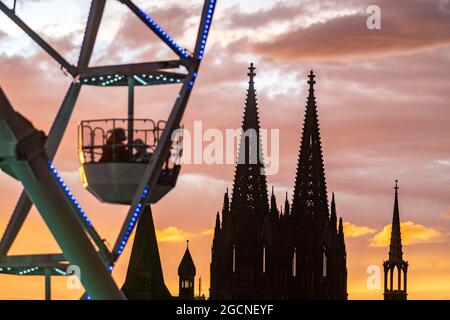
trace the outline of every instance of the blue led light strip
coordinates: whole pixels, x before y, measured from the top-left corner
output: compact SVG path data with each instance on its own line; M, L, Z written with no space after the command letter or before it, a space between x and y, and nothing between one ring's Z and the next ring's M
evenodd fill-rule
M48 164L50 169L52 173L55 177L58 182L75 207L76 207L78 212L90 227L92 226L92 222L89 219L84 211L81 207L77 200L76 200L74 196L55 168L49 159Z
M18 275L26 275L38 270L40 268L36 267L31 267L33 268L24 269L18 273L20 274Z
M186 58L190 57L190 55L188 51L176 43L159 25L148 15L142 10L136 6L135 6L140 15L150 24L155 32L156 32L167 41L170 46L181 55L185 57Z
M190 81L188 86L190 90L191 89L192 89L193 86L197 77L197 73L195 71L192 75L192 77Z
M147 85L148 83L146 82L138 76L134 75L133 78L139 82L139 83L143 85Z
M104 82L101 83L102 86L104 86L112 84L121 80L124 79L124 76L115 75L113 79L113 77L109 75L109 76L106 77L108 80ZM103 80L102 78L101 80Z
M129 223L126 231L125 234L121 240L120 246L118 251L117 254L118 255L122 254L123 251L131 233L137 221L137 218L140 212L144 205L143 202L148 194L149 190L148 186L146 186L140 198L141 200L137 204L134 210L133 214Z
M67 275L67 273L58 268L53 268L53 270L61 275L65 275L63 276Z
M203 57L206 44L206 42L210 28L212 19L212 17L214 10L216 1L214 0L210 0L209 3L205 21L202 32L202 37L200 45L200 49L198 53L198 58L200 61Z

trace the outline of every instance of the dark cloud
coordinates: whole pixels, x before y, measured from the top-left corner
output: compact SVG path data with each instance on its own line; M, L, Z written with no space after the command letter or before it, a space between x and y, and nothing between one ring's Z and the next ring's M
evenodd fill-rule
M368 16L365 12L339 17L323 22L316 23L305 28L294 28L268 42L256 42L251 46L256 53L272 56L283 59L338 59L356 57L383 56L395 53L403 53L433 47L439 45L450 45L450 5L449 1L437 0L428 1L420 0L398 0L396 1L379 1L382 16L381 21L382 25L381 30L369 30L366 26L366 21Z

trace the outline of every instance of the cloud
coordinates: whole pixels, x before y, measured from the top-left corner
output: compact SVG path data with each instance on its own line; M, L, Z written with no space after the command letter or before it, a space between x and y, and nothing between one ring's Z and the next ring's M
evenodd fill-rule
M99 55L95 57L94 61L102 65L110 63L119 63L145 61L159 59L175 59L175 54L139 19L130 12L123 16L118 29L112 42L101 51ZM201 11L199 5L182 6L175 4L169 6L159 7L154 6L143 8L143 11L147 13L180 45L183 43L184 37L197 27L194 23L198 24L198 20L190 19Z
M344 231L345 237L350 238L354 238L364 236L370 234L376 233L376 229L368 227L369 226L360 226L353 224L349 222L344 222L343 227L344 225Z
M242 11L239 5L236 5L229 10L233 12L224 23L229 27L234 28L242 28L249 29L247 28L255 29L268 26L268 24L290 20L298 16L306 10L307 6L301 5L284 4L280 2L272 7L263 9L250 13Z
M159 243L179 243L184 242L187 240L191 240L194 238L204 237L213 235L213 229L205 229L201 231L197 232L190 232L179 228L174 226L170 226L160 230L156 230L156 235Z
M440 243L446 241L447 235L439 230L409 221L401 222L402 245L409 245L423 243ZM385 247L389 246L390 242L391 230L391 224L385 226L382 230L373 237L370 244L371 247Z
M261 54L288 60L303 59L323 59L330 60L354 57L370 57L412 52L437 46L450 44L450 2L439 0L426 1L420 0L398 0L396 1L381 1L377 4L381 7L381 30L370 30L365 26L368 15L365 11L358 10L357 13L333 18L323 22L315 23L307 27L299 27L291 29L269 41L254 42L252 46L254 51Z
M446 219L450 219L450 210L446 212L445 212L440 215L441 218Z

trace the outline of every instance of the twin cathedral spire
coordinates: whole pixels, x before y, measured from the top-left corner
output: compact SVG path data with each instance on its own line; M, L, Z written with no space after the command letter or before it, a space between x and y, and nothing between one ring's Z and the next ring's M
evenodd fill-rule
M283 206L279 211L273 188L269 199L266 177L264 173L264 161L260 138L260 125L254 81L256 75L254 64L249 64L249 83L245 105L238 159L235 173L231 200L227 190L224 196L222 217L217 213L212 251L210 299L347 299L347 278L345 245L342 222L340 218L338 229L336 205L334 195L331 205L331 216L329 211L319 126L314 90L315 76L312 70L309 76L309 89L292 203L290 203L287 195Z

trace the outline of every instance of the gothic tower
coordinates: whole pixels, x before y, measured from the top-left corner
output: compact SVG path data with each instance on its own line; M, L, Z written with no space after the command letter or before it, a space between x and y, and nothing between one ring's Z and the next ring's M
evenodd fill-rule
M194 286L195 282L196 268L189 250L189 241L187 241L186 251L183 256L178 268L179 284L179 298L185 300L194 300Z
M297 172L295 182L293 200L293 214L298 215L300 219L321 224L329 219L328 202L324 169L321 141L314 87L316 83L313 71L311 71L309 77L309 92L304 120L303 131L297 167Z
M408 262L403 260L403 256L401 238L398 193L398 182L396 179L395 190L395 194L393 215L389 254L389 259L383 263L384 269L384 300L407 300L407 280Z
M278 297L279 291L274 284L274 275L277 271L275 253L275 237L276 227L274 221L278 220L278 211L272 198L272 208L269 207L268 193L260 137L260 128L256 94L254 86L255 69L252 62L249 68L249 83L246 100L236 167L231 201L226 191L222 212L222 223L217 213L212 252L210 298L215 299L270 299Z
M290 253L287 258L292 261L291 279L288 290L290 299L347 299L346 282L345 244L343 232L339 234L337 228L337 215L334 194L331 205L331 216L329 210L323 156L314 86L316 83L314 74L311 70L308 81L309 87L298 161L291 212L286 225L290 240Z

